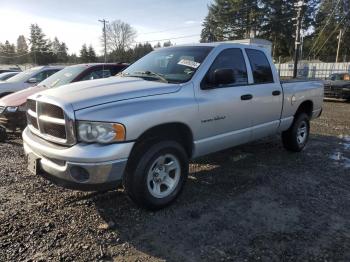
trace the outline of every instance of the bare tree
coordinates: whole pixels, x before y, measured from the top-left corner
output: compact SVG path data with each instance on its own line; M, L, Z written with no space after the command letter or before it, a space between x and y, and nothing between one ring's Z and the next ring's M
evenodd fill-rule
M132 26L127 23L123 22L119 20L116 20L106 24L106 32L107 50L111 52L118 51L124 51L130 48L131 45L134 41L136 37L137 32L136 31Z

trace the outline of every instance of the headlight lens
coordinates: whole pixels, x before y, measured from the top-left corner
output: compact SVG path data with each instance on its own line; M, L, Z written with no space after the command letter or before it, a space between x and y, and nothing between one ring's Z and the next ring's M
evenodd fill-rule
M93 143L97 143L106 144L116 142L120 142L125 140L125 128L122 124L116 123L93 122L83 121L78 121L77 127L78 133L78 139L80 142Z
M6 110L8 112L13 113L17 111L18 109L18 107L7 107Z

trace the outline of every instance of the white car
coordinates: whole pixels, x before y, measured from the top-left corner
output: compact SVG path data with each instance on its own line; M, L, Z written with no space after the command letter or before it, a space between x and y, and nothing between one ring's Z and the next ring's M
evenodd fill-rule
M48 77L64 68L63 66L41 66L39 67L35 67L20 73L3 82L0 82L0 97L2 97L15 92L31 87L44 80Z
M18 74L19 73L21 72L3 72L5 73L0 73L0 81L4 81L7 80L12 77Z

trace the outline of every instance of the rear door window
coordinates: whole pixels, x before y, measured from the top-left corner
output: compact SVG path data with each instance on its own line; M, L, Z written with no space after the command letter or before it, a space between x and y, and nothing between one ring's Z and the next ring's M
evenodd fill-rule
M273 77L273 76L270 64L264 52L260 51L261 50L250 49L246 49L246 52L249 59L252 70L255 85L256 84L261 84L272 83L274 82Z
M103 69L102 67L97 67L99 68L92 69L88 74L83 77L80 81L89 80L93 80L102 78L106 78L111 76L113 75L108 67Z
M52 69L48 70L45 70L39 73L32 77L36 78L38 83L44 80L55 73L59 71L59 69Z

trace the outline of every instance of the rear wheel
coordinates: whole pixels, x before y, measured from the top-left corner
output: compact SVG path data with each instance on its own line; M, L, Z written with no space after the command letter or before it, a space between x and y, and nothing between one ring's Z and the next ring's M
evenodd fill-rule
M177 141L155 141L152 143L148 143L139 148L136 148L135 156L132 156L131 160L128 164L124 185L128 194L133 201L140 206L151 210L155 210L163 208L173 202L180 194L187 178L188 174L188 158L186 153L182 146Z
M307 143L309 138L310 128L310 121L308 115L304 113L301 113L296 116L292 125L288 130L282 133L282 141L284 146L287 150L295 152L299 152L303 150Z

